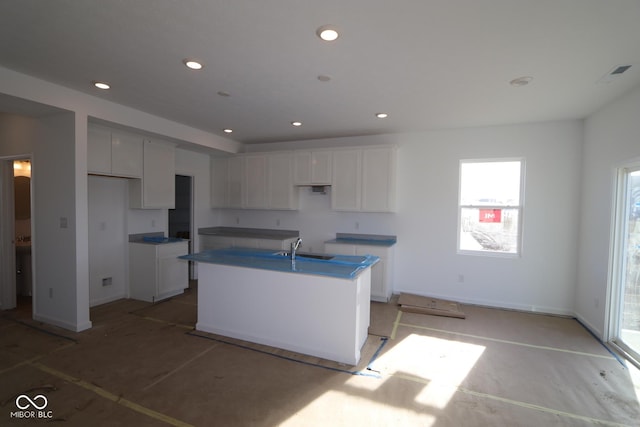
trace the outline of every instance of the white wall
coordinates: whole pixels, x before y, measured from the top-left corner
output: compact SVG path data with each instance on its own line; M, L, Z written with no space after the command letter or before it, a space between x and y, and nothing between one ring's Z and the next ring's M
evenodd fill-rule
M576 295L576 311L579 317L602 337L605 331L608 268L614 187L616 169L628 161L640 158L640 87L590 116L585 123L584 156L582 170L582 191L578 285Z
M394 214L344 213L330 211L330 196L309 195L308 190L301 189L300 211L290 212L223 210L221 224L229 226L300 229L305 250L320 250L323 241L334 237L336 232L395 234L398 238L395 268L395 292L404 291L486 305L572 315L577 271L577 251L582 133L582 121L563 121L536 124L440 131L395 135L385 135L300 142L295 148L305 147L398 144L398 211ZM524 157L526 162L526 181L523 231L524 236L522 257L516 259L456 254L458 178L459 159ZM251 151L294 148L290 142L247 147ZM464 282L458 282L459 275L464 275Z

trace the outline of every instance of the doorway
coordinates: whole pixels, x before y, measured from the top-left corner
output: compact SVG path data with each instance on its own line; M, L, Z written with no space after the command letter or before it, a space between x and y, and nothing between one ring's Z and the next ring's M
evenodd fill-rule
M27 156L18 158L5 158L0 161L0 198L2 206L0 213L0 269L3 273L0 277L0 290L2 309L9 309L16 308L32 314L33 288L32 234L31 161Z
M616 193L616 215L614 223L614 247L612 259L612 274L611 283L612 295L611 326L613 342L631 358L636 364L640 364L640 163L619 169Z
M189 253L193 253L193 196L193 177L184 175L175 175L175 209L169 209L168 216L168 236L186 239L189 239ZM194 277L194 266L192 262L189 262L189 278L191 281Z

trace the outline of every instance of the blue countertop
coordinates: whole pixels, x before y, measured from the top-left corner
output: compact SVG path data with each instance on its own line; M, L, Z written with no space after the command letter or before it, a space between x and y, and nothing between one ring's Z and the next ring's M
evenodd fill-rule
M182 256L178 258L193 261L242 267L285 272L306 274L328 276L337 278L352 279L356 278L359 274L379 261L378 257L370 255L358 256L336 255L330 260L307 258L302 255L297 255L294 262L287 256L281 255L279 251L250 248L229 248L206 251Z

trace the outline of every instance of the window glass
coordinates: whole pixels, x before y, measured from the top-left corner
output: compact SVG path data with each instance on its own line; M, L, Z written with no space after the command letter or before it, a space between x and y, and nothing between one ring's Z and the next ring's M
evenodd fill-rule
M459 226L459 251L464 252L468 251L504 254L520 254L520 237L522 208L521 203L522 173L523 160L510 160L508 161L461 161L460 165Z

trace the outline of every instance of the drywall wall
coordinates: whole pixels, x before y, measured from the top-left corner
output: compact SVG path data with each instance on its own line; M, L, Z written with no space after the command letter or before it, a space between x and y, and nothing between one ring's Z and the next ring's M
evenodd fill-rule
M584 154L582 170L582 200L580 212L581 223L580 228L578 281L576 296L576 311L580 319L602 337L607 337L605 328L607 312L606 308L609 265L610 236L612 225L612 212L616 169L634 159L639 160L640 153L640 87L588 117L585 123Z
M300 211L289 212L236 210L221 210L221 224L229 226L281 228L300 230L305 250L322 250L322 242L335 236L336 232L395 234L397 239L394 285L395 292L403 291L485 305L561 314L572 314L577 270L577 244L579 215L580 169L582 142L582 122L577 120L522 125L427 132L411 134L384 135L272 144L247 147L249 151L360 145L398 144L397 214L347 213L330 211L330 195L312 195L308 189L301 188ZM526 163L525 198L522 257L514 258L462 255L457 254L457 211L459 160L464 159L504 158L523 157Z
M33 241L35 266L34 319L42 321L78 331L90 327L88 308L88 277L83 270L87 270L83 254L78 262L77 255L87 251L82 246L78 247L77 236L78 227L82 228L83 218L77 219L77 203L82 204L83 196L76 186L76 122L74 113L65 113L41 118L37 120L33 160L33 187L35 230ZM86 146L86 129L84 138Z

